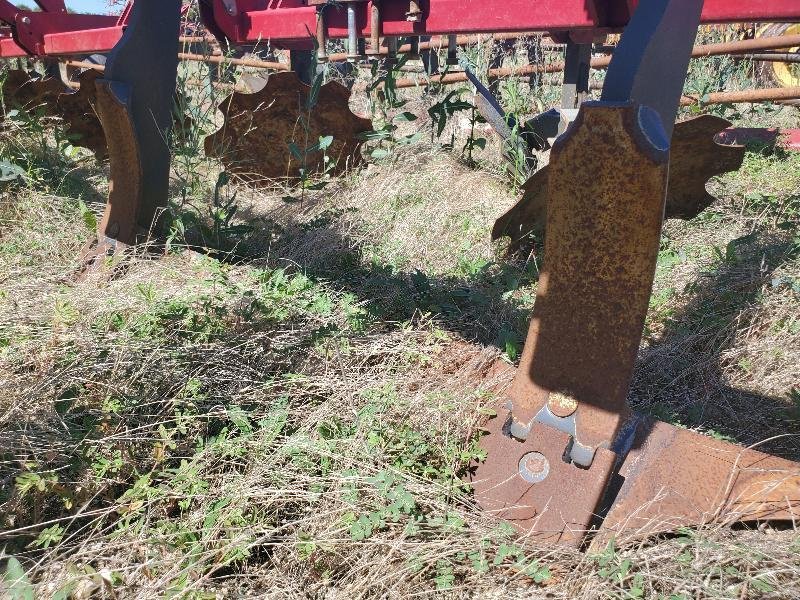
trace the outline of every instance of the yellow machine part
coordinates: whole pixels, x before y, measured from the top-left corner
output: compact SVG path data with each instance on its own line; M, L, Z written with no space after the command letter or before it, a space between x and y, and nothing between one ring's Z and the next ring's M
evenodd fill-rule
M778 85L782 87L795 87L800 86L800 64L796 63L777 62L773 62L765 65L764 71L769 73L770 77ZM756 37L783 35L800 35L800 24L774 24L761 27L756 33ZM800 47L793 48L784 50L783 52L796 52L800 51Z

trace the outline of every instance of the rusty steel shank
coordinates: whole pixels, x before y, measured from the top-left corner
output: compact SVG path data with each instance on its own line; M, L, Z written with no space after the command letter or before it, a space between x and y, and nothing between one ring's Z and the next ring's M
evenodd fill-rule
M133 6L129 24L122 38L108 56L103 78L96 81L98 112L108 144L111 167L111 182L107 207L100 226L99 237L100 245L109 240L126 244L135 244L138 234L158 226L159 212L167 206L170 162L169 134L172 122L172 109L178 62L178 38L181 0L137 0Z
M546 540L578 545L592 524L618 459L611 443L630 416L626 398L648 306L659 245L668 173L668 142L654 112L635 103L618 104L585 102L574 125L552 146L549 176L545 267L540 278L530 329L520 366L508 392L511 409L507 422L496 418L483 442L488 458L475 472L476 497L485 509L516 517L515 524ZM546 486L527 483L521 472L522 456L540 452L554 469ZM527 513L515 512L518 505L527 507Z
M546 226L545 257L529 332L522 358L498 416L489 422L481 442L488 456L472 473L477 500L484 508L508 520L535 539L583 547L591 530L598 530L593 543L602 544L612 536L648 535L691 524L766 519L795 519L800 511L800 465L640 417L629 410L627 396L650 298L667 195L671 136L702 0L653 0L639 5L612 61L601 102L584 103L575 122L553 144L546 180ZM677 211L691 212L708 200L700 192L704 175L688 183L686 197L676 197ZM707 145L718 122L699 122L691 127Z

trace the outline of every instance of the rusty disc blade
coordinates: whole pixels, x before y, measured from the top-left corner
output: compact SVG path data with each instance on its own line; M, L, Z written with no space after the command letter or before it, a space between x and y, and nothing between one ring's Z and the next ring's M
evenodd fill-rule
M255 179L300 178L304 159L306 172L321 172L326 166L323 153L312 148L322 136L332 136L333 140L325 152L335 164L330 171L336 175L360 161L360 148L363 142L358 136L372 129L371 120L353 114L349 108L350 91L339 83L329 82L320 88L316 104L308 110L308 98L312 88L301 82L294 72L270 74L265 86L258 92L251 94L236 92L224 100L220 109L226 119L220 130L205 139L206 155L220 158L227 169L246 178Z
M66 90L64 84L57 79L45 77L45 78L32 76L24 70L12 70L7 73L2 88L2 94L4 102L7 108L18 107L27 110L32 110L40 106L44 108L46 114L51 116L57 114L56 103L59 95Z
M716 135L730 126L730 121L711 115L704 115L676 123L671 143L670 170L665 213L666 218L692 219L713 203L716 199L706 191L706 184L711 177L738 170L742 164L745 150L744 146L719 144L714 141ZM545 166L534 174L523 186L523 198L495 222L492 233L493 240L508 235L512 241L511 249L517 248L530 233L539 234L544 233L546 218L546 202L549 180L549 167Z
M796 524L800 517L800 463L794 462L712 438L662 422L642 419L635 442L619 470L618 479L622 485L593 543L597 547L603 547L611 537L642 537L676 530L680 527L758 521L790 521Z

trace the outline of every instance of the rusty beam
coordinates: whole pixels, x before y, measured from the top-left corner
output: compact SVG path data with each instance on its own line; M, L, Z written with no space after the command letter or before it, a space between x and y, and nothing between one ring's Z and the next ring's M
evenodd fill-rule
M692 57L696 58L753 52L757 50L768 50L790 48L800 45L800 34L791 36L775 36L742 41L699 45L693 48ZM546 65L529 65L517 68L501 68L487 70L487 76L495 78L503 78L529 75L535 73L554 73L563 71L564 67L563 61ZM407 88L430 84L447 85L462 83L469 80L463 72L445 74L437 78L431 78L430 82L422 82L409 78L398 79L395 83L396 88ZM594 69L606 69L612 61L610 56L592 58L590 65Z
M756 61L771 62L800 63L800 53L795 52L793 53L758 53L737 55L737 58L747 59Z
M800 87L783 87L779 88L766 88L753 90L749 90L726 92L719 92L708 94L702 97L692 96L684 96L681 100L681 106L722 104L727 103L741 103L772 102L800 99Z
M456 44L459 46L466 46L478 43L493 41L504 41L534 35L533 33L519 32L513 32L509 33L499 33L488 35L461 35L456 37ZM438 39L427 42L419 42L418 47L419 51L430 50L439 50L447 47L447 40ZM347 53L338 53L329 55L330 62L344 62L347 58ZM406 53L411 52L412 48L411 44L406 44L398 48L398 53ZM380 49L380 56L388 55L388 48L384 47Z
M242 59L228 58L221 56L207 56L198 54L186 53L178 53L178 59L193 62L200 62L212 64L228 64L238 66L245 66L260 69L284 71L290 70L288 65L283 63L275 62L262 61L254 59ZM67 66L82 69L93 69L102 72L105 68L104 66L84 61L70 61L64 61Z
M186 53L180 52L177 57L181 60L214 64L220 64L250 67L261 69L269 69L273 70L286 71L290 70L290 66L284 63L265 61L254 59L244 59L230 58L222 56L207 56L199 54Z

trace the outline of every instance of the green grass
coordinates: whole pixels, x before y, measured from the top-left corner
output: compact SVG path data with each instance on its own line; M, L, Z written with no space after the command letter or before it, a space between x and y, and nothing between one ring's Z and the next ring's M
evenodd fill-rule
M704 527L641 542L621 543L587 554L538 546L475 506L464 477L469 461L481 458L480 424L495 408L492 382L479 377L497 360L519 360L541 266L541 247L513 257L487 239L493 220L517 200L513 184L506 179L493 141L468 165L460 152L465 134L454 122L432 143L427 110L435 100L410 92L402 109L421 116L402 125L425 131L422 142L395 146L390 154L291 203L286 189L249 187L236 181L220 183L219 166L188 151L176 164L173 193L176 223L171 244L157 253L137 252L115 267L76 281L77 255L90 230L106 185L106 168L82 154L61 153L50 123L37 138L5 125L6 157L25 165L26 179L0 187L0 553L5 561L3 590L21 597L88 597L89 592L127 598L296 597L457 597L656 598L661 599L795 597L800 569L800 540L792 530ZM799 154L751 148L741 172L715 179L709 188L721 199L693 222L667 222L644 337L629 399L637 410L744 445L770 439L763 449L798 460L800 332ZM213 207L235 196L238 212L226 223L214 218ZM503 92L528 103L523 82ZM782 108L781 119L797 119L797 114Z

